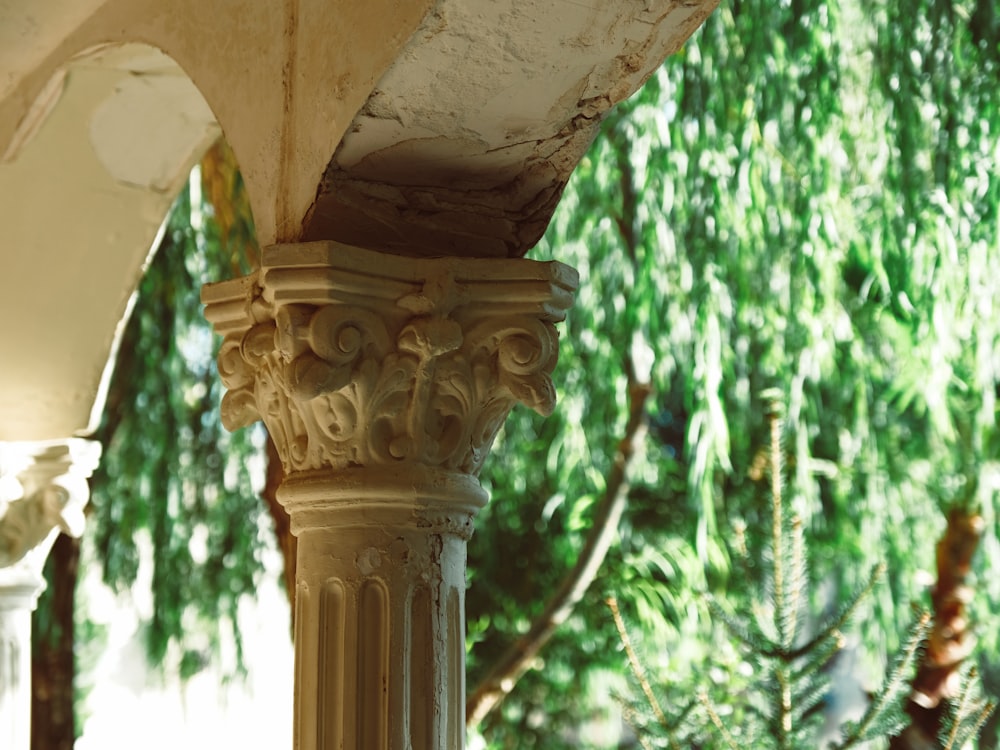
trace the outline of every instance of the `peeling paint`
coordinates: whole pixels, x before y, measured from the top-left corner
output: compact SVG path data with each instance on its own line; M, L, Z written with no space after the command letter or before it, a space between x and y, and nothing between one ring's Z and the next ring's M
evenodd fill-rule
M177 181L178 163L191 163L220 133L215 118L198 90L186 76L136 73L124 78L116 85L112 94L96 106L90 119L89 138L97 158L115 180L125 185L161 192L171 190Z
M541 237L571 172L589 146L609 108L632 93L714 8L715 0L693 3L651 0L643 7L621 0L588 7L520 0L445 0L428 16L399 59L380 80L375 93L357 115L327 169L304 228L305 239L334 239L398 253L422 255L521 256Z

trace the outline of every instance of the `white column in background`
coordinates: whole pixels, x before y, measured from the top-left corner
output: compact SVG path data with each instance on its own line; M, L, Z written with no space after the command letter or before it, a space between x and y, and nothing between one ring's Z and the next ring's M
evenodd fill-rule
M57 535L62 532L77 536L83 532L83 510L89 495L87 479L97 464L100 451L97 443L79 439L63 441L0 443L0 749L26 750L30 747L31 707L31 618L39 596L44 589L43 566Z

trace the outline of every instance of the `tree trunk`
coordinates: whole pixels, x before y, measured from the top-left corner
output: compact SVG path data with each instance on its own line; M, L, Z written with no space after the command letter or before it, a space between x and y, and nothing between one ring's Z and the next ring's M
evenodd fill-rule
M630 416L607 480L604 496L595 511L593 523L577 562L564 578L560 586L547 602L543 611L532 623L528 631L504 652L477 686L473 689L466 702L466 725L470 728L477 726L494 710L528 669L534 658L547 643L559 626L566 621L595 578L618 531L620 520L625 507L630 486L628 475L630 462L645 438L646 428L646 405L653 391L648 384L631 382L629 390L630 400ZM629 364L630 379L635 379Z
M962 508L955 508L949 513L947 527L937 546L937 582L932 593L934 625L929 636L924 656L913 680L913 689L906 707L911 723L890 742L890 750L915 750L935 746L948 701L958 696L962 663L972 650L975 641L965 612L972 593L967 581L972 561L984 529L984 520L978 513Z
M76 737L74 705L75 662L74 655L74 623L75 593L80 553L80 541L61 534L55 542L47 562L49 589L41 597L38 608L33 616L31 749L36 750L72 750Z

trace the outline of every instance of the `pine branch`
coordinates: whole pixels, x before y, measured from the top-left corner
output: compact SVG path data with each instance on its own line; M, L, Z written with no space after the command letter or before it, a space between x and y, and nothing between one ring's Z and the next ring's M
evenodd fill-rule
M790 574L788 584L788 595L789 599L786 612L789 621L786 627L790 635L790 640L786 647L792 647L797 637L798 631L798 615L803 606L803 598L806 592L808 576L802 519L796 515L791 519L791 547Z
M947 527L936 548L937 580L932 595L934 622L928 638L927 648L912 682L913 689L906 709L910 719L906 733L930 739L940 736L945 711L942 704L957 696L961 686L960 671L963 663L973 647L973 638L966 614L966 605L971 595L968 579L974 554L978 547L985 525L982 515L960 504L949 511ZM892 739L891 748L905 748L906 744L901 735Z
M788 667L779 665L775 670L775 679L778 686L775 722L776 736L780 750L789 750L789 743L792 732L792 689Z
M905 687L905 680L912 667L919 657L921 649L931 625L930 613L923 612L913 628L907 642L897 658L895 665L888 675L884 684L870 704L860 720L849 725L846 737L841 744L835 746L835 750L845 750L880 733L876 731L880 722L884 719Z
M779 645L765 634L756 619L749 619L745 621L734 618L725 611L713 596L708 595L708 605L713 617L718 618L735 639L752 651L767 656L784 653Z
M996 703L991 700L988 700L977 703L974 714L968 722L967 727L960 738L961 744L956 746L959 747L973 737L978 737L981 729L986 722L991 716L996 708Z
M618 529L619 522L625 507L630 486L627 475L631 461L644 438L646 429L646 403L653 390L647 383L633 383L629 388L630 412L624 436L620 442L606 484L604 495L596 510L592 527L577 562L526 633L507 649L471 694L466 703L466 726L476 726L500 703L528 668L534 657L567 618L595 578Z
M632 728L636 735L636 738L643 750L654 750L650 740L643 733L643 725L641 713L634 707L630 705L624 700L620 700L623 720ZM671 750L680 750L678 746L677 748L671 741Z
M869 595L885 572L886 567L883 563L873 568L868 580L855 594L851 600L834 619L829 622L819 633L802 646L785 652L776 650L764 653L765 656L790 660L798 659L812 651L822 642L835 636L835 634L842 630L854 615L861 602Z
M968 732L963 740L963 742L972 737L978 737L983 726L992 715L998 705L992 700L986 700L979 705L976 714L970 723Z
M727 747L731 750L741 750L741 749L725 725L718 713L714 708L706 692L700 692L698 698L706 710L712 723L719 732Z
M800 677L801 673L792 676L792 684L796 685L802 679L808 680L804 687L794 690L792 698L797 729L810 718L819 713L819 708L830 693L830 678L820 671L816 671L806 678Z
M962 687L957 700L949 703L949 709L942 723L939 739L940 750L956 750L963 747L968 740L977 735L983 723L988 719L994 708L993 703L978 696L978 672L973 666L962 678Z
M772 401L769 417L770 432L771 491L772 511L772 555L773 597L775 609L775 622L777 626L778 643L783 650L789 649L794 641L794 616L790 617L787 611L783 547L784 521L783 517L784 509L782 490L783 467L780 435L781 431L781 421L778 401Z
M657 721L669 732L668 722L660 704L654 693L639 659L632 645L631 640L618 606L617 601L614 597L610 597L605 601L612 614L617 632L625 650L629 663L630 669L638 682Z

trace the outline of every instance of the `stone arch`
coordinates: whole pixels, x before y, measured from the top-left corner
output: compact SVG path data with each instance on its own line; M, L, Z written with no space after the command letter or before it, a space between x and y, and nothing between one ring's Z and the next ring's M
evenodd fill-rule
M5 273L0 276L0 314L4 343L10 352L0 373L0 439L44 440L91 432L102 407L108 366L133 293L173 199L202 154L220 135L219 127L202 94L172 58L151 45L135 43L89 46L53 71L28 106L22 104L18 126L3 146L0 167L0 213Z
M245 177L261 244L297 240L331 154L378 79L434 2L421 0L400 7L392 0L301 0L261 3L254 0L80 0L40 8L31 0L11 0L0 13L0 183L5 270L0 288L0 338L12 353L0 376L0 440L43 440L90 433L102 405L101 384L121 320L155 234L180 183L206 143L174 142L173 158L162 158L147 144L177 135L177 121L165 128L156 103L199 100L197 122L220 122ZM56 144L64 126L71 140ZM97 114L95 97L109 99Z

